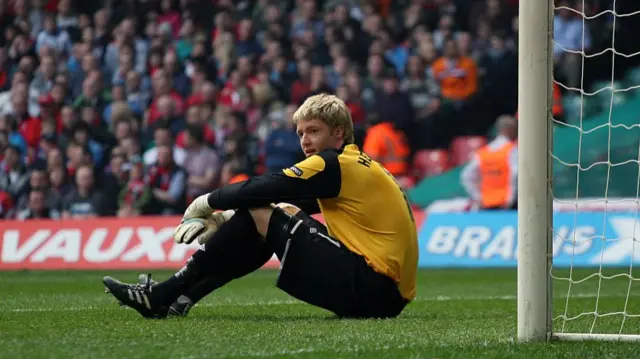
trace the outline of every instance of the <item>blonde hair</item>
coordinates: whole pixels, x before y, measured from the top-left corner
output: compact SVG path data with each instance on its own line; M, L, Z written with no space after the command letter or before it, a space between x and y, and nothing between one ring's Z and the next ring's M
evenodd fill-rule
M343 137L345 144L354 144L354 134L353 123L350 112L345 103L341 99L336 96L328 94L319 94L307 98L301 106L297 109L293 115L293 122L297 124L299 121L303 121L317 119L327 124L332 130L338 127L342 127L344 131Z

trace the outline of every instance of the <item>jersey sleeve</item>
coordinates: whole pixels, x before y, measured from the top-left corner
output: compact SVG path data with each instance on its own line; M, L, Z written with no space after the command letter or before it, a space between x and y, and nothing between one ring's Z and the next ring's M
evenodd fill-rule
M278 172L257 176L243 182L225 186L212 192L208 198L208 202L211 207L219 210L243 208L251 208L267 206L272 203L284 202L288 203L335 197L339 194L341 186L341 174L337 151L325 151L317 155L312 156L291 167Z

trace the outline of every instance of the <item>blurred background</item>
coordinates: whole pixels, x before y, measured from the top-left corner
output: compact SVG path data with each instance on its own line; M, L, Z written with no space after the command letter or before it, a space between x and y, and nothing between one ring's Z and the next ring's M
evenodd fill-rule
M398 177L416 208L424 208L439 200L462 199L464 208L515 208L517 168L503 161L508 174L486 180L484 148L509 158L516 148L518 49L518 0L297 0L293 1L169 0L0 0L0 215L3 219L122 217L181 214L191 199L216 188L255 175L288 167L303 157L290 116L308 96L323 92L337 94L352 110L357 144ZM593 16L609 9L621 14L638 10L636 2L604 0L558 0L554 20L554 101L556 173L554 194L558 197L638 196L638 116L640 104L633 86L640 85L637 52L638 17ZM637 161L611 167L630 158Z

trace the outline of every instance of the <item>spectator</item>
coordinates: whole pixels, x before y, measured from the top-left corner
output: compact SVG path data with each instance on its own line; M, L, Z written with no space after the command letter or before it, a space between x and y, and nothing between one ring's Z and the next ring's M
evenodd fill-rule
M46 168L36 167L30 171L28 184L24 194L18 198L16 206L20 212L28 208L31 201L30 193L34 191L40 191L40 193L43 197L44 207L53 211L60 211L62 203L62 197L50 188L49 177L45 169Z
M560 73L566 78L565 80L568 87L580 88L581 72L581 62L582 56L578 53L567 52L570 51L581 51L586 52L590 50L591 44L591 35L588 27L584 28L582 16L578 14L583 11L583 1L577 1L561 0L557 6L564 7L556 12L553 25L554 47L553 46L554 64L560 69ZM574 13L566 8L574 8L578 13Z
M178 36L181 25L180 13L173 7L173 2L170 0L160 0L160 12L156 20L158 25L168 24L170 28L173 36Z
M40 138L42 129L42 124L39 118L30 114L28 107L29 99L26 85L19 84L13 93L11 101L13 110L10 114L14 116L18 121L18 130L25 140L26 140L28 147L36 147Z
M105 211L105 200L104 196L94 185L94 176L92 168L86 165L82 165L75 171L75 187L64 197L62 219L84 219L93 218L104 215Z
M291 103L297 104L301 104L304 100L304 96L311 92L310 77L311 79L311 62L305 58L298 61L296 66L297 70L297 79L292 83L291 94Z
M154 97L151 104L146 122L147 126L152 125L161 118L165 117L181 116L184 111L184 101L180 95L175 91L172 90L172 86L170 74L163 70L157 70L153 75L153 91ZM159 108L159 104L163 101L171 103L171 111L167 112L168 105L163 105L163 108ZM168 102L167 98L173 100Z
M76 176L76 172L80 167L85 166L92 166L93 163L89 149L77 143L72 141L67 147L66 152L67 162L66 166L68 174L71 177Z
M256 39L254 35L253 23L251 19L245 18L240 21L238 27L238 33L237 40L235 45L236 51L237 56L258 56L262 53L262 49L260 45Z
M65 56L71 52L71 41L67 31L59 28L54 15L49 14L44 17L44 28L38 35L36 41L36 51L39 53L45 47L51 48L61 55Z
M2 161L0 163L0 190L7 192L15 199L24 189L28 182L29 177L26 168L20 158L20 150L16 146L8 145L4 150Z
M171 131L169 127L161 124L157 126L154 132L154 146L145 152L143 157L145 166L149 166L152 165L158 161L158 148L161 146L167 146L172 148L172 156L173 160L178 166L182 166L185 161L187 153L184 149L177 146L174 146Z
M461 174L461 180L464 187L476 208L486 210L517 209L517 178L518 172L517 149L517 121L511 116L502 116L497 120L498 135L494 140L479 150L465 167Z
M125 91L124 83L115 83L112 88L112 102L105 107L102 117L105 123L111 124L112 118L113 107L117 105L122 107L119 111L119 117L124 117L128 118L134 115L141 117L144 111L144 107L137 101L129 101L126 96Z
M136 104L135 107L146 108L149 102L150 98L150 93L144 89L151 85L143 86L142 78L140 74L134 71L129 71L126 76L125 85L125 91L127 98L127 102L131 104Z
M72 129L72 140L80 146L87 148L90 152L92 158L94 162L100 164L102 160L103 154L103 149L101 145L91 137L91 127L85 121L81 121L76 123Z
M77 31L80 24L79 22L79 18L72 7L71 0L60 0L57 7L58 13L56 18L57 28L60 30L71 32Z
M108 165L106 166L100 179L100 186L105 193L113 194L120 193L127 181L129 175L128 170L130 170L132 165L128 163L125 153L120 147L116 146L111 151L111 156ZM114 196L107 196L105 202L105 211L110 215L114 215L118 212L119 204L117 196L113 195Z
M163 61L163 68L166 72L172 79L172 83L173 87L178 94L183 98L187 97L190 92L190 84L189 79L185 73L183 68L178 62L179 60L177 54L173 51L168 51L165 55Z
M76 61L80 61L80 67L72 68L70 72L70 87L71 95L75 98L79 97L82 93L84 80L89 73L100 70L100 65L99 60L93 53L89 53L85 46L84 48L80 47L81 51L77 54L78 60ZM72 60L76 56L75 52L72 56Z
M47 205L45 191L38 189L32 189L28 194L28 199L27 208L19 212L16 218L20 220L41 219L59 219L60 215L59 211Z
M82 85L82 91L79 97L73 102L74 109L81 110L87 107L93 108L96 113L101 114L109 99L100 93L100 73L94 71L88 74Z
M206 124L206 119L202 113L205 106L192 106L188 109L186 121L187 127L191 126L197 128L203 135L204 143L211 147L215 146L216 142L216 135L214 131ZM176 139L176 146L181 148L185 148L185 139L187 130L182 130L178 135ZM174 152L174 158L176 155Z
M357 144L364 144L368 129L367 149L372 146L372 134L392 122L393 131L400 129L408 140L410 154L421 148L448 148L453 137L468 134L484 136L499 115L516 112L516 59L518 26L514 3L500 0L355 2L351 1L218 1L215 5L198 1L108 1L103 3L62 0L50 2L14 0L3 18L9 22L0 45L0 162L9 145L20 149L19 160L28 181L37 181L45 161L52 193L63 197L75 189L79 169L88 166L94 169L93 188L100 188L104 198L95 214L129 216L181 212L185 197L268 170L278 170L293 163L300 154L298 141L289 114L308 96L324 92L337 94L351 110ZM581 52L582 22L560 9L556 14L554 55L557 79L569 86L583 70L573 64L580 55L567 53L563 48ZM24 210L29 201L27 184L13 199L5 190L2 213L14 215L13 203ZM120 202L117 194L142 188L142 183L157 190L139 204L133 195ZM609 41L586 27L585 49ZM562 92L554 88L554 119L562 119ZM157 171L175 172L172 190ZM559 4L582 10L580 0L561 0ZM616 32L616 46L625 49L625 36ZM171 151L160 167L162 147ZM598 78L585 71L585 81ZM11 178L0 174L0 183ZM380 144L373 152L390 146Z
M49 181L51 188L52 193L55 193L56 196L63 199L62 204L64 204L64 199L71 191L73 187L71 183L69 183L67 171L63 167L57 166L59 167L53 167L50 169L48 169L49 173Z
M157 159L156 163L152 165L148 175L149 176L148 183L152 191L153 198L152 213L165 215L182 213L185 203L185 188L187 175L182 168L175 163L173 159L171 146L163 145L157 146Z
M495 34L491 36L491 44L485 55L480 58L479 63L479 67L482 74L480 83L484 96L491 98L500 98L501 100L491 104L491 113L489 118L494 118L502 114L508 113L513 114L517 109L517 100L518 86L517 82L518 74L518 64L516 55L506 47L505 38L500 34ZM485 124L480 128L487 128L490 124Z
M11 195L7 192L0 189L0 218L8 219L12 218L15 210L13 201Z
M442 119L440 108L441 108L441 95L439 86L425 67L424 62L421 57L413 55L409 58L408 63L407 75L401 85L401 89L407 92L415 115L416 131L412 131L407 135L412 148L435 148L449 145L447 140L442 141L443 135L441 128L449 125L447 119Z
M400 89L396 72L392 69L388 69L383 76L383 86L376 96L376 101L378 105L378 114L380 122L393 122L395 128L406 133L410 133L414 115L411 101L408 94Z
M0 116L0 132L5 132L8 137L8 143L16 147L20 152L20 156L23 157L27 154L27 144L24 138L17 130L17 123L14 117L9 115L4 116Z
M348 108L351 114L354 125L354 127L358 128L362 128L364 126L366 119L366 114L363 108L360 103L359 97L355 96L350 93L349 88L345 85L341 85L336 88L336 96L343 100Z
M474 61L468 57L460 56L454 39L448 38L444 44L443 56L436 61L431 67L431 71L436 81L438 82L442 92L442 98L459 104L467 100L477 92L478 88L477 67Z
M118 203L119 201L117 216L120 217L128 217L140 215L150 210L149 205L152 199L152 193L144 179L144 170L142 162L136 162L131 165L129 175L129 179L119 192Z
M203 131L196 125L189 125L185 133L184 141L186 152L184 168L188 176L187 180L186 189L187 201L190 201L203 194L212 191L216 184L216 180L219 176L220 162L217 154L205 144Z
M116 69L121 49L126 46L132 46L136 54L136 59L135 70L142 73L146 71L146 60L149 47L147 43L137 35L135 31L134 20L130 18L125 18L114 31L114 41L106 46L104 57L104 63L107 73L114 73ZM99 16L109 16L106 14L102 14Z
M278 171L291 166L305 157L301 150L298 136L296 132L296 127L293 121L293 114L298 107L290 103L285 109L284 116L276 114L271 116L271 123L272 129L265 143L266 169L271 172Z

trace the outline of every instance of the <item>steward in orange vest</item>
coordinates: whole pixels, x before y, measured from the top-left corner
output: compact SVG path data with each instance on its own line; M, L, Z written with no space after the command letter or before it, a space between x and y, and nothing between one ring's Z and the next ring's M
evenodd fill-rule
M496 209L517 209L517 173L518 169L517 156L517 122L512 116L500 116L497 123L498 136L491 142L477 151L462 172L461 177L462 184L472 200L479 208L487 210Z
M379 163L393 175L396 177L406 175L408 171L408 159L410 155L410 150L407 144L405 136L403 132L395 128L393 124L389 122L381 122L370 127L367 131L362 150L374 160Z

